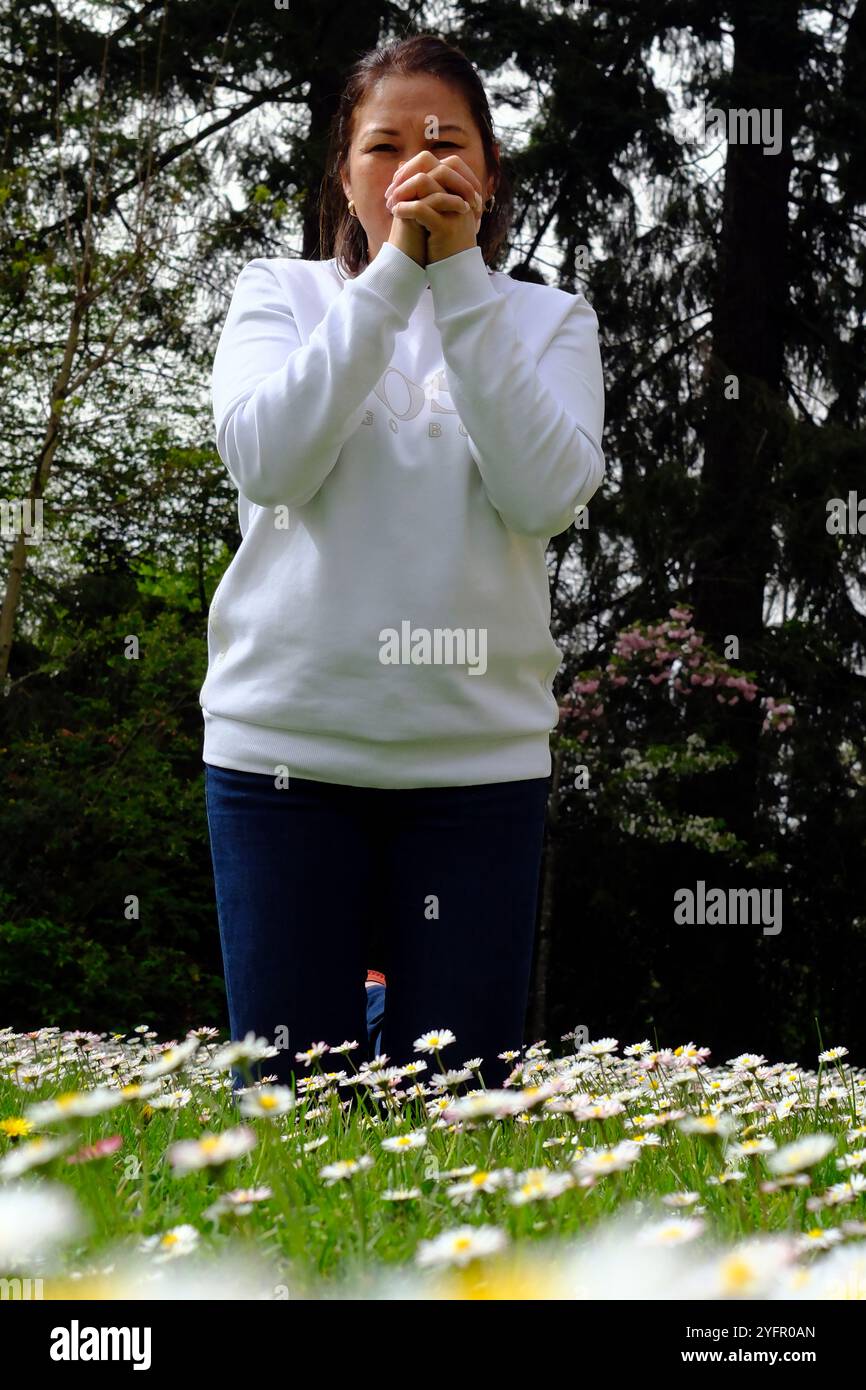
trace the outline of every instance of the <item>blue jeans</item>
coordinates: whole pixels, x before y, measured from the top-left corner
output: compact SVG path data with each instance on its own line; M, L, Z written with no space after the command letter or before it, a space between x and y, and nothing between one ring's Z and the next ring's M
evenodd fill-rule
M370 1054L374 1056L381 1051L382 1026L384 1015L386 992L386 986L378 982L371 982L365 986L367 993L366 1018L366 1027Z
M205 765L205 793L231 1036L241 1040L250 1031L273 1042L281 1051L251 1069L254 1078L275 1073L285 1084L311 1070L295 1056L315 1043L358 1043L348 1056L323 1057L322 1070L351 1070L373 1055L368 1030L367 967L374 963L387 977L387 1008L381 1031L381 1049L395 1066L425 1057L428 1077L439 1070L434 1056L416 1053L413 1044L425 1031L451 1029L457 1041L442 1050L442 1062L449 1070L479 1056L484 1085L500 1086L511 1067L496 1054L522 1046L534 942L538 886L549 778L455 787L407 789L360 788L291 777L289 788L276 788L272 776ZM366 960L366 928L374 912L380 918L385 960Z

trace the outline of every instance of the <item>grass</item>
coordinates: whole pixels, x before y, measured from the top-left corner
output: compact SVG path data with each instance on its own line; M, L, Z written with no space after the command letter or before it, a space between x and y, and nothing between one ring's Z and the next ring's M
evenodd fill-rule
M0 1030L0 1276L42 1278L44 1297L459 1298L866 1298L865 1074L848 1065L844 1047L822 1052L815 1071L746 1054L716 1066L693 1044L655 1052L647 1042L621 1048L613 1038L568 1046L560 1057L542 1043L508 1056L513 1068L504 1090L487 1091L479 1060L447 1069L459 1045L446 1030L420 1038L411 1065L354 1067L351 1047L303 1054L293 1089L251 1078L276 1051L254 1037L227 1047L206 1027L168 1044L143 1027L126 1036L41 1029L24 1035ZM236 1096L231 1089L231 1066L243 1069L251 1084Z

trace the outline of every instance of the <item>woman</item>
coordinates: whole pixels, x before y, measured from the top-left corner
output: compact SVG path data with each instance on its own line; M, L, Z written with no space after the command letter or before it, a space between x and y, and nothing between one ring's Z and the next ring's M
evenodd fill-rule
M568 527L602 481L603 386L595 315L583 296L510 278L492 267L507 235L510 195L480 78L460 50L424 34L369 53L354 68L336 113L323 195L321 261L254 258L240 273L215 356L212 391L219 453L237 488L242 542L213 596L208 627L208 673L201 693L207 806L232 1038L254 1031L281 1049L261 1067L287 1081L305 1070L310 1045L355 1042L354 1065L365 1057L365 951L371 920L382 925L387 992L381 1047L394 1066L419 1060L415 1044L428 1029L454 1032L441 1061L451 1069L480 1057L483 1084L501 1085L511 1064L497 1055L523 1045L550 761L549 734L559 718L552 686L561 655L551 636L546 543ZM345 1055L324 1056L324 1070L352 1069Z

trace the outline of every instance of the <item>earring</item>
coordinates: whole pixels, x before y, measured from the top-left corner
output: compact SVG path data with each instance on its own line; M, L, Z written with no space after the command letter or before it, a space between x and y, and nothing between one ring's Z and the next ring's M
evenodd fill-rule
M348 209L349 215L353 217L357 216L355 209L355 205L354 200L350 199L348 203Z
M490 199L484 205L486 211L488 212L492 211L495 204L495 195L491 194Z

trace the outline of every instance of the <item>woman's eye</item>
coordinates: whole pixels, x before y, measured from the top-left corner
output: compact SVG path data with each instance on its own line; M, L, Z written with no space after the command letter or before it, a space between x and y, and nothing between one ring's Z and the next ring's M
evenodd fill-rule
M393 151L393 147L385 144L370 148L372 149L368 152L377 152L381 150ZM445 141L434 142L438 145L444 145L456 147L455 142Z

